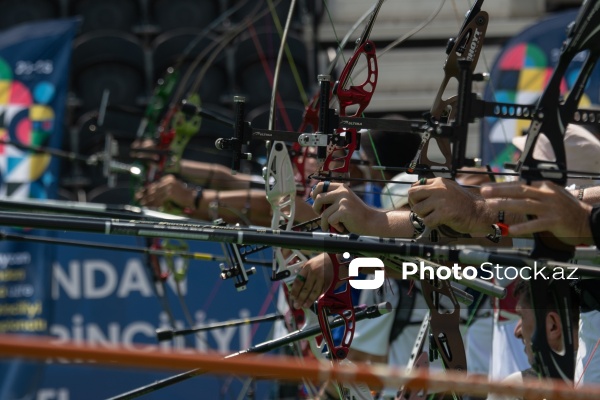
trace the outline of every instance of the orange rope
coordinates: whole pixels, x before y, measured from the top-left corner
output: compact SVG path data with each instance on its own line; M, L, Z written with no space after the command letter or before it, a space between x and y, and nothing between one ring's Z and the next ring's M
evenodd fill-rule
M330 379L341 382L363 382L373 387L388 386L405 386L410 389L418 390L423 389L439 392L451 392L484 396L491 392L509 396L546 398L556 400L600 399L600 386L584 386L576 390L561 381L539 380L527 380L521 384L509 384L502 382L488 382L484 376L470 376L452 371L441 373L430 373L426 370L418 370L408 374L403 371L382 365L378 366L363 364L351 366L333 365L312 360L302 360L292 357L281 357L248 355L226 358L216 354L196 354L167 352L155 346L125 347L121 346L101 347L88 344L61 343L47 338L11 335L0 335L0 357L19 357L42 360L53 358L93 362L97 364L106 364L116 367L130 367L179 370L202 369L211 374L241 375L289 381L298 381L304 379L317 383L323 382Z

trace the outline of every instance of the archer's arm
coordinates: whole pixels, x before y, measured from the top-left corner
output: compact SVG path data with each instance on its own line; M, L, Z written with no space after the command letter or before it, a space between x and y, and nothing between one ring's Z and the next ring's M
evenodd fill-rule
M199 220L210 221L221 217L227 223L249 222L254 225L265 226L271 226L271 207L266 198L264 190L253 189L221 191L210 189L203 189L188 185L172 175L168 175L136 193L136 198L142 206L157 207L164 207L170 203L187 210L188 215ZM306 221L317 216L307 204L298 196L296 200L296 206L295 221Z
M578 198L584 202L591 205L600 204L600 186L592 186L594 187L583 188L585 189L572 190L568 191L575 197Z
M234 175L228 167L219 164L207 163L199 161L185 160L181 160L180 173L183 179L208 188L215 189L226 190L249 189L252 183L259 183L257 178L251 175L240 173ZM262 178L260 183L264 184Z

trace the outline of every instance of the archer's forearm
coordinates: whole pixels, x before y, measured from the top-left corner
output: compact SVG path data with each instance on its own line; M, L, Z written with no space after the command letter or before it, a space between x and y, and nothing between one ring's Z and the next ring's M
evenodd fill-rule
M580 190L570 190L570 193L574 196L579 198L586 203L593 205L600 204L600 186L595 186L587 188Z
M416 230L409 219L410 211L404 210L400 210L380 211L374 214L372 218L365 222L364 231L359 233L361 234L371 236L405 238L412 238Z
M244 223L249 222L254 225L265 226L270 226L271 213L270 206L266 200L264 191L254 190L234 190L222 191L205 189L197 208L194 212L194 217L199 219L211 221L219 218L230 224L239 222Z
M253 178L251 175L240 173L234 175L228 167L222 165L189 160L182 160L180 173L185 180L191 181L201 186L212 189L229 190L237 190L250 189Z
M253 189L221 191L205 189L199 202L198 207L193 214L194 217L202 220L213 220L220 218L228 223L249 222L253 225L264 226L271 226L272 211L270 203L267 201L264 190ZM294 218L295 221L304 221L317 217L312 208L303 202L300 197L296 197L296 212Z

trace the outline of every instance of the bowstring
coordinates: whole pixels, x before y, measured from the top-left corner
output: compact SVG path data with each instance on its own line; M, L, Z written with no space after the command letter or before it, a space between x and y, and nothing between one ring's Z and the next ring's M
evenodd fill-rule
M258 11L262 3L258 2L256 7L250 15L244 19L244 23L240 23L238 28L232 31L228 31L223 40L219 41L220 42L216 48L204 64L197 76L190 90L190 93L195 93L199 88L200 84L209 68L217 57L218 57L223 49L228 46L230 42L238 36L245 29L251 29L253 23L257 21L260 18L267 14L267 10Z
M309 101L306 90L303 84L294 58L289 47L288 43L284 40L284 51L293 76L295 82L297 86L304 105L307 105ZM273 0L267 0L267 1L271 14L275 27L281 39L284 37L284 31L274 5ZM295 0L292 0L292 4L291 7L295 7Z

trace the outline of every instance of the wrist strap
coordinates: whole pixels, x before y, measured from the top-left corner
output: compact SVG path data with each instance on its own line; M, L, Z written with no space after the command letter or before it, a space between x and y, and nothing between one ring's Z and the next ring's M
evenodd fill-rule
M196 190L196 195L195 195L193 204L195 210L199 209L201 198L202 200L203 194L203 188L201 187L197 187Z
M183 209L183 211L186 215L190 215L191 216L195 211L199 209L200 203L203 196L203 188L199 186L197 186L195 190L196 190L193 202L193 207L191 208L187 207Z

